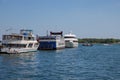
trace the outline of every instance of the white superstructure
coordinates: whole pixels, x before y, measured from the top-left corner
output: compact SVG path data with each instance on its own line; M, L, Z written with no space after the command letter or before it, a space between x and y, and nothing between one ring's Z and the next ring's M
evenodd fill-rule
M35 36L33 35L32 30L26 30L22 29L24 30L20 30L20 34L12 33L13 34L3 35L2 39L2 43L3 49L2 47L1 52L6 53L21 53L25 52L36 51L39 45L37 41Z
M77 36L71 33L68 34L66 34L64 35L65 43L65 47L67 48L71 48L78 47L78 39L75 37Z
M50 32L50 35L44 36L40 36L39 39L39 44L40 44L38 49L41 50L52 50L61 49L65 48L65 43L64 38L62 34L64 32L60 31L62 32Z

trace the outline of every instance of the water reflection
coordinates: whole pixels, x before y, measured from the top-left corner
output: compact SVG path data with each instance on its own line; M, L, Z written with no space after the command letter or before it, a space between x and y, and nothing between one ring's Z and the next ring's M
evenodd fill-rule
M10 62L14 63L12 62L22 61L22 59L31 60L32 60L36 59L35 52L31 52L29 53L14 54L0 54L0 58L1 56L2 58L3 63Z
M2 73L3 80L7 75L7 78L13 79L17 79L22 78L26 79L25 77L22 77L26 75L26 77L31 75L36 74L36 73L38 70L37 65L38 67L38 61L37 63L38 59L37 56L37 52L31 52L29 53L25 53L21 54L23 53L19 54L0 54L0 60L1 58L0 63L0 70L3 74ZM27 78L27 80L28 79L30 78Z

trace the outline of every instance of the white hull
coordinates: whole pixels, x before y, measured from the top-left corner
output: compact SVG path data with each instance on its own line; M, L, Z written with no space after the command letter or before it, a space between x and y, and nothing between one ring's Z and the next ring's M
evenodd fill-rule
M37 51L37 47L35 48L2 48L1 51L3 53L23 53L28 52Z
M57 40L56 43L56 49L61 49L65 48L65 41L61 39L62 40Z
M73 48L78 47L78 43L70 42L65 42L65 47L68 48Z

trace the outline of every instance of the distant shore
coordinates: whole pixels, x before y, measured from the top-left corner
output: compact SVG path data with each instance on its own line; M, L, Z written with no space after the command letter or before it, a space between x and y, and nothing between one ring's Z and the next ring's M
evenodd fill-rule
M109 44L120 43L120 39L108 38L104 39L92 38L81 38L83 39L78 38L78 43L98 43L105 44L103 43L107 44L105 43ZM0 45L2 41L1 39L0 43Z
M81 43L101 43L105 44L103 43L111 44L116 43L120 43L120 39L108 38L104 39L92 38L86 38L80 39L79 37L78 42Z

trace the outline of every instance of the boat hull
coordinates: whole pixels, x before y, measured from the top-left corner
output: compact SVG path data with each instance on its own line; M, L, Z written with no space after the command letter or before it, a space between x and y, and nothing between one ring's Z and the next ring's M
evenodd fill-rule
M2 48L0 52L1 53L13 54L22 53L30 52L37 51L37 47L32 49L30 48Z
M78 47L78 43L70 42L65 42L65 47L68 48L73 48Z
M58 42L54 41L43 41L38 44L40 44L38 48L38 50L54 50L61 49L65 48L65 44L63 43ZM61 45L60 46L60 44L61 44Z

